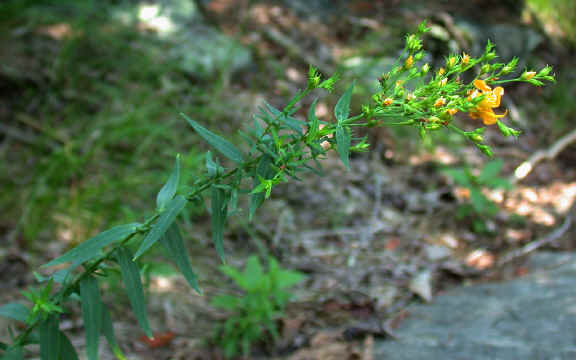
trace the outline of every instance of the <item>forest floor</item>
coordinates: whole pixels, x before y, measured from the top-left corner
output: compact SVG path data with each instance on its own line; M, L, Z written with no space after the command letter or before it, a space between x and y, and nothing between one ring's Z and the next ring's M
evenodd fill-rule
M289 1L273 3L236 0L212 0L178 37L162 35L162 22L142 20L130 32L109 18L83 16L67 21L65 8L52 7L53 17L12 7L13 16L0 17L1 39L7 46L0 50L0 187L0 207L5 215L0 222L0 304L21 299L21 291L35 283L33 271L83 239L116 223L134 221L150 210L156 192L167 176L175 153L182 153L188 181L202 168L204 148L177 115L180 110L226 134L236 133L264 101L280 106L304 84L308 63L316 64L323 73L343 72L343 82L357 78L357 112L389 60L397 55L405 33L427 18L434 28L426 42L433 64L440 64L449 52L473 51L472 45L491 37L504 56L521 56L527 69L552 64L559 83L542 89L521 84L507 88L503 106L510 110L508 121L523 132L518 140L504 139L492 127L484 134L503 163L493 162L461 139L439 135L431 146L422 146L416 133L394 129L376 129L368 134L371 152L354 155L348 172L334 153L323 164L326 176L306 175L302 181L279 186L250 223L243 215L232 217L225 238L231 265L242 266L250 254L276 257L282 266L306 274L280 321L280 339L254 345L253 358L304 359L371 359L371 337L389 338L406 316L409 304L434 301L436 295L462 284L501 281L526 274L526 256L538 250L571 251L575 249L576 152L574 47L557 35L562 30L514 2L436 1L407 5L395 0L369 1ZM219 359L223 356L207 339L226 314L210 305L213 296L238 292L218 270L220 264L210 241L209 218L196 208L183 228L204 295L199 297L165 261L150 255L148 311L157 336L153 342L143 337L116 278L106 282L105 302L111 306L118 340L130 359ZM470 190L458 185L445 169L469 169L473 175L487 169L509 186L481 191L498 209L487 213L470 212ZM72 308L61 326L80 349L84 343L80 309ZM333 94L320 98L317 115L328 122L337 97ZM113 358L105 348L101 359Z

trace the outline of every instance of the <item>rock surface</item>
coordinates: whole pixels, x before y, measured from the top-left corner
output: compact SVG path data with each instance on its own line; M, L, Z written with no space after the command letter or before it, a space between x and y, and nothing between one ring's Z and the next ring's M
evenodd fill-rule
M528 265L529 275L505 282L474 285L452 290L438 296L429 305L417 305L409 309L410 316L395 330L399 340L376 341L374 348L374 359L399 360L437 359L466 360L507 359L542 359L551 360L576 359L576 254L566 253L541 253L533 256Z

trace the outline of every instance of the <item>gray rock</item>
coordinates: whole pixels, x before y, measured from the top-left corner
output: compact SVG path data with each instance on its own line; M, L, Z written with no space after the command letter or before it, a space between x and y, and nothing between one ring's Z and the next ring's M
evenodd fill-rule
M553 254L544 253L535 255L530 263L530 275L506 282L474 285L452 290L438 296L428 305L417 305L409 309L410 315L396 331L397 341L376 341L374 349L374 359L400 360L441 359L485 360L490 359L576 359L576 254Z

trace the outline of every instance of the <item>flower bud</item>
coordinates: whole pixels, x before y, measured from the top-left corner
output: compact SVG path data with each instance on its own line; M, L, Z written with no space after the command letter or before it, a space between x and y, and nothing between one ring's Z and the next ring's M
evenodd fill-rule
M543 68L543 69L539 71L538 76L546 76L552 71L552 67L548 65Z
M468 65L468 64L470 60L470 56L468 54L464 53L463 53L461 61L464 66Z
M481 73L485 73L489 72L491 68L489 64L484 64L481 68Z
M413 61L413 56L411 55L405 60L404 65L404 66L406 69L410 69L412 67L413 63L414 59Z
M434 107L440 107L444 105L445 105L446 101L443 97L441 97L437 99L434 103Z
M469 137L470 139L471 140L476 143L482 143L484 140L482 136L478 134L474 134Z
M423 65L421 69L422 75L423 75L427 74L430 69L430 67L428 63L427 63Z
M536 74L536 72L534 71L526 71L522 74L521 79L524 80L529 80L533 78Z

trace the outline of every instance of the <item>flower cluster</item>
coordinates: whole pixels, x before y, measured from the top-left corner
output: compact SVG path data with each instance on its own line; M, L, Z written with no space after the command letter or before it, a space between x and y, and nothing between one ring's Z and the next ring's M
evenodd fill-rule
M478 128L472 131L466 131L457 126L455 121L457 113L468 114L469 118L481 120L484 125L497 125L504 136L518 136L519 132L503 123L501 119L508 114L507 110L495 112L500 106L504 91L503 84L511 82L527 82L540 87L546 81L554 81L551 67L547 66L538 72L529 70L524 71L520 76L504 78L515 72L518 61L517 57L506 63L494 62L498 57L491 42L488 42L482 55L476 58L466 53L450 55L446 58L442 67L432 72L429 63L422 63L425 58L421 36L430 29L423 23L418 27L418 32L407 36L404 50L391 70L385 73L379 78L380 90L372 96L373 104L363 106L363 113L371 126L404 125L417 127L422 137L426 137L429 132L446 128L462 135L475 144L486 155L492 155L490 147L484 143L483 134L486 128Z

